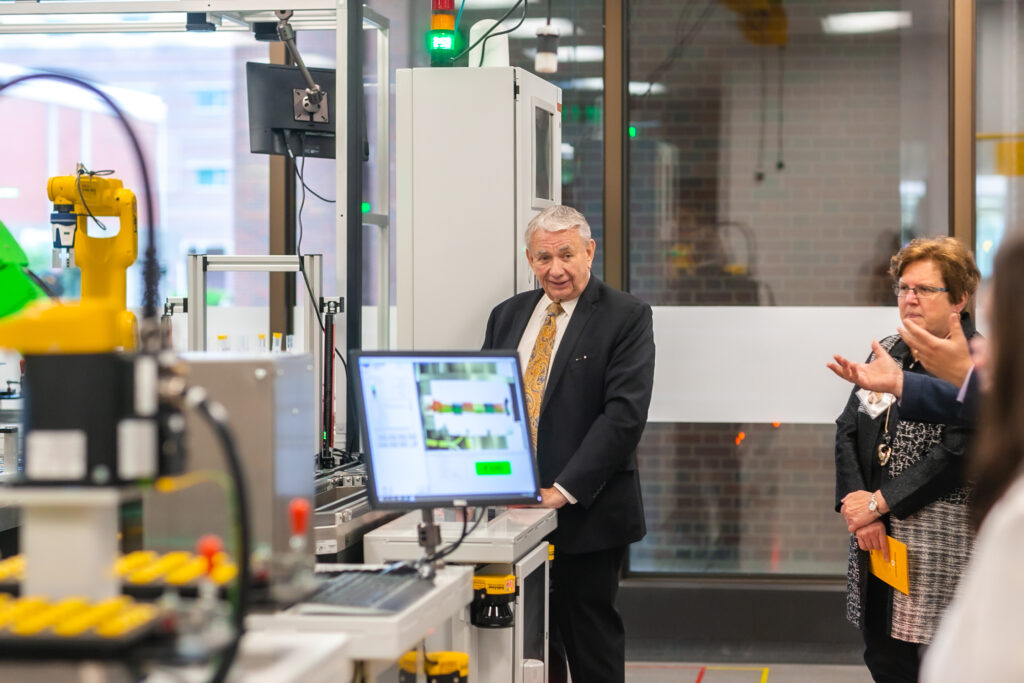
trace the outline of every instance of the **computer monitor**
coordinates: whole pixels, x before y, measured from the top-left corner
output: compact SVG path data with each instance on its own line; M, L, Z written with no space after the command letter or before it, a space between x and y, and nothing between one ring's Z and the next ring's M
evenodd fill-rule
M537 469L531 443L517 352L513 351L455 352L409 352L361 351L353 354L356 402L369 476L368 494L372 507L387 509L533 504L539 501Z
M298 67L273 64L247 62L246 69L250 146L251 153L287 154L287 143L295 156L335 158L335 126L337 110L335 70L331 69L308 68L313 80L325 94L321 111L315 114L305 113L297 103L305 93L307 85Z

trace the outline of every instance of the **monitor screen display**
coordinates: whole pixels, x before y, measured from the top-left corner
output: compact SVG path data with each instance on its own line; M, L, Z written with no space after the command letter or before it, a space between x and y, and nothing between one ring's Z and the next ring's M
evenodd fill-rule
M368 491L371 503L378 508L412 508L530 504L538 502L537 471L531 445L517 352L366 352L354 353L357 405L370 481Z

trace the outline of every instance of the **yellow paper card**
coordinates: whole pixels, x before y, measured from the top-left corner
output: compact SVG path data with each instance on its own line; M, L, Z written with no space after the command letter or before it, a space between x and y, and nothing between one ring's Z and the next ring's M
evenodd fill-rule
M909 579L907 557L907 545L887 535L886 537L889 547L890 561L886 563L880 550L873 550L869 552L871 573L886 583L903 593L909 595Z

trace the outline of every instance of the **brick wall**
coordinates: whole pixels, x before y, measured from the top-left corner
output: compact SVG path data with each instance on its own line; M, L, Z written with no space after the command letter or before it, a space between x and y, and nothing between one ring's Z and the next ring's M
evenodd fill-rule
M667 3L663 12L636 11L631 23L631 81L645 82L650 78L667 90L631 97L630 121L639 131L631 146L631 289L654 303L673 305L747 305L753 300L768 305L859 305L889 303L877 268L909 233L945 234L946 171L946 113L940 104L946 96L944 36L886 33L850 37L826 36L813 23L830 3L786 3L791 29L781 62L778 47L751 45L737 31L734 13L717 4L669 67L663 67L677 35L675 3ZM927 191L909 225L901 217L900 183L907 180L922 180ZM674 202L667 207L652 200L653 189L666 182L675 185Z
M835 574L845 570L845 530L841 516L834 512L834 462L832 451L834 428L821 425L680 424L648 424L640 456L648 536L631 550L630 571L760 574L767 573Z

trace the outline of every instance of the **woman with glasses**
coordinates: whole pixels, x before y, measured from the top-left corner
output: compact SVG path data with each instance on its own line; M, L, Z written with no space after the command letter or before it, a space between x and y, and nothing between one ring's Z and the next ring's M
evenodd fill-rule
M923 646L931 642L941 616L952 597L974 541L968 522L968 491L962 465L971 428L963 425L933 424L902 419L897 397L855 387L836 427L836 510L842 513L851 535L846 617L860 627L865 644L864 659L876 683L916 683ZM977 334L965 308L981 277L970 252L953 238L915 239L891 258L891 272L901 321L912 320L940 338L949 336L951 315L959 314L964 334L969 338ZM889 560L887 535L907 546L909 593L897 591L870 573L869 551L878 550ZM897 334L878 342L906 372L928 373Z

